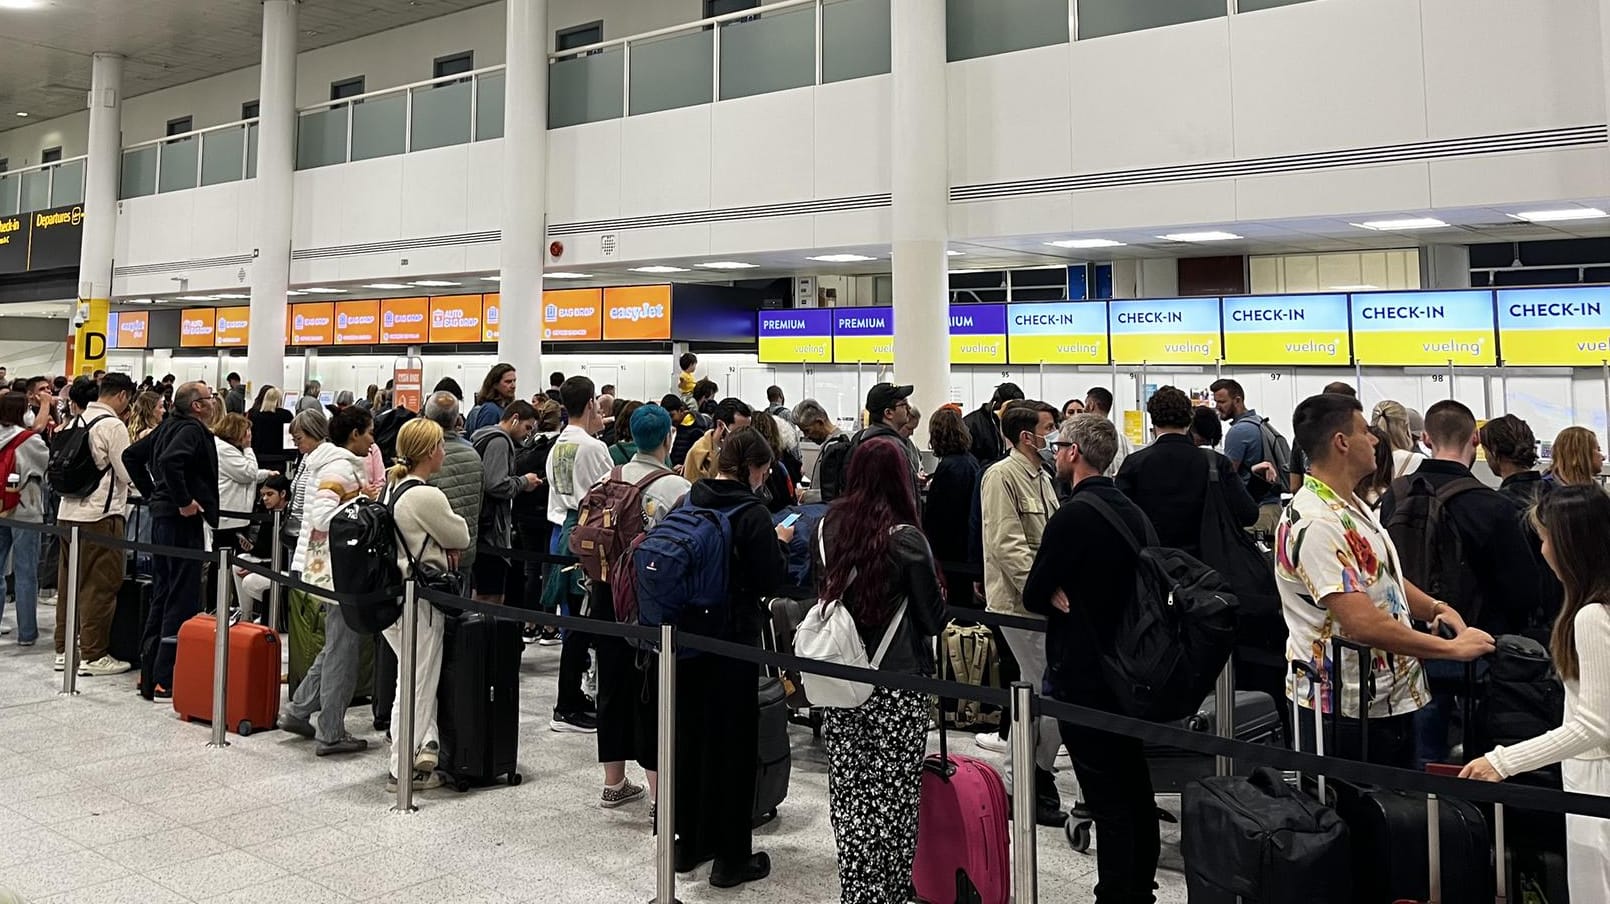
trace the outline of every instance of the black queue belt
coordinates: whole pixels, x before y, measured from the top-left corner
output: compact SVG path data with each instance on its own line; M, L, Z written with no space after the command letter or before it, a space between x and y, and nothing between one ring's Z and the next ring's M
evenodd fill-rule
M265 511L238 512L222 510L218 513L221 518L247 521L254 523L269 523L273 521L273 513Z
M579 616L566 616L548 612L476 600L420 586L417 592L418 598L441 608L482 614L493 618L531 623L544 627L552 627L587 634L612 637L639 642L640 646L658 646L660 632L655 628Z
M397 595L384 590L365 594L344 593L309 583L298 578L280 573L257 563L231 556L231 567L261 576L278 585L337 603L358 606L397 601ZM204 555L208 560L213 557Z
M573 567L579 564L579 560L575 555L549 553L526 550L496 547L480 543L476 549L476 556L490 556L505 560L556 566L563 568Z
M152 544L107 535L81 532L80 541L94 545L129 550L159 556L205 562L217 562L217 554L200 550Z
M71 529L52 523L22 521L10 518L0 518L0 527L6 527L11 529L37 532L51 535L64 539L68 537Z

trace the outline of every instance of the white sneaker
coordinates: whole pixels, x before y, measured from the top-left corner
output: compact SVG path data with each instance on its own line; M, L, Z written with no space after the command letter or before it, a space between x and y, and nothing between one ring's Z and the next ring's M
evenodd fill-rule
M63 672L65 669L65 654L56 654L54 658L54 671L59 672Z
M583 693L588 697L596 700L598 695L598 677L596 664L592 664L584 674L582 684Z
M81 664L79 670L78 675L94 677L116 675L129 672L133 668L130 664L114 658L108 654L94 661Z
M1008 753L1010 749L1009 739L1001 737L998 732L986 734L982 733L975 736L975 743L979 748L998 753Z

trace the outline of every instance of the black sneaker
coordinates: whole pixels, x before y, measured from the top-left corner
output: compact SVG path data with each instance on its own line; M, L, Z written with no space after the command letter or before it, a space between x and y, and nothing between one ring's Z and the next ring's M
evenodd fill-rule
M559 645L563 642L557 629L544 629L539 632L536 642L538 646L554 646Z
M536 643L540 636L539 628L531 623L522 628L522 639L524 643L528 645Z
M732 888L742 884L763 879L769 876L771 866L768 855L764 852L757 852L746 859L737 863L729 863L717 857L710 873L709 884L717 888Z
M592 714L586 712L562 713L556 710L550 722L550 729L555 732L564 733L596 733L597 729L596 717Z

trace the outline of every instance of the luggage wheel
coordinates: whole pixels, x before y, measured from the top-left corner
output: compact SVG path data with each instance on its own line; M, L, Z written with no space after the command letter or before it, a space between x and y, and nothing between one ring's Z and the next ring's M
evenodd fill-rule
M519 773L515 772L511 772L507 777L507 782L509 786L517 786L521 784L523 780L523 776Z
M248 720L242 720L237 727L237 733L242 737L250 735L254 729L252 723Z
M1092 840L1092 821L1069 819L1064 826L1065 834L1070 845L1074 850L1082 854L1088 854Z
M460 793L465 793L469 790L471 786L469 781L464 779L460 779L454 782L455 790Z

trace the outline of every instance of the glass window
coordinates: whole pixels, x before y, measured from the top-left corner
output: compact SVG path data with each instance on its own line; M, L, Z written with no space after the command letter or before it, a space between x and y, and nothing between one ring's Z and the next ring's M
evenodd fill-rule
M747 9L752 9L760 5L759 0L704 0L704 18L710 18L736 12Z
M255 100L246 102L241 105L241 120L257 118L260 114L260 102Z
M160 145L160 163L158 191L163 193L197 187L200 138L191 137L165 142Z
M624 59L622 47L616 46L594 53L557 60L550 64L549 81L549 129L621 117L623 113Z
M631 43L631 60L630 113L635 115L708 103L712 101L713 32L704 28L690 32Z
M1225 0L1078 0L1077 15L1079 39L1088 39L1226 16Z
M50 207L58 207L83 203L84 194L85 164L83 158L62 164L55 168L51 186Z
M356 96L365 93L365 77L361 76L330 83L330 100L340 100Z
M735 20L721 25L720 50L721 99L732 99L815 84L815 9L807 6L775 14Z
M387 96L373 97L352 106L352 122L351 157L354 161L401 154L405 151L407 108L407 96L401 92ZM466 100L465 111L466 120L468 111Z
M1309 0L1238 0L1236 10L1241 13L1252 12L1305 2Z
M9 167L9 162L8 158L0 158L0 173L4 173L8 171Z
M604 40L603 33L603 20L597 20L592 22L557 30L555 37L555 51L559 52L600 43Z
M185 116L169 120L166 125L166 135L171 137L193 131L193 119L189 116Z
M21 208L22 212L48 209L50 205L50 187L51 171L47 169L38 169L23 173Z
M349 109L344 105L303 114L298 117L296 166L299 170L346 162L348 117Z
M475 131L474 140L478 141L504 137L504 96L505 78L502 72L484 73L476 77L475 86L477 92Z
M1068 8L1066 0L947 0L947 60L957 61L1068 42ZM1151 3L1155 0L1104 0L1113 3ZM1221 14L1224 4L1219 0Z
M829 83L891 72L891 24L890 0L833 0L823 4L822 15L822 82Z
M21 179L19 174L0 174L0 216L9 216L19 213L19 194Z
M208 132L200 136L202 142L201 185L211 185L241 180L243 176L246 133L246 128L237 126Z
M48 164L60 161L63 157L63 151L61 146L44 149L41 155L41 164Z
M436 58L433 63L433 78L442 78L469 72L474 69L473 56L473 50Z
M249 179L255 178L257 171L258 133L258 123L253 123L247 126L246 153L246 168L245 177Z
M120 198L132 198L155 194L156 188L157 145L148 145L123 152L120 181Z
M410 149L415 151L452 145L469 143L471 133L471 93L474 88L469 79L460 80L413 89Z

